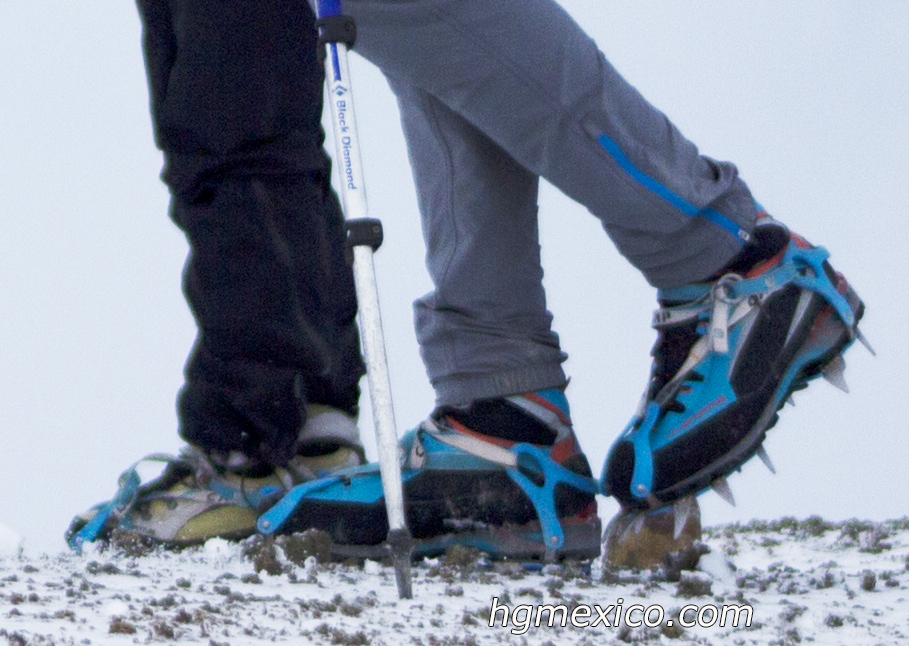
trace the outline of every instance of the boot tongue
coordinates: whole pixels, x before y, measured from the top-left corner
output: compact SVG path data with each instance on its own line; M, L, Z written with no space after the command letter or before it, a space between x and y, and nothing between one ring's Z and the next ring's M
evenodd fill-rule
M703 282L693 283L679 287L659 289L657 299L660 307L669 308L691 304L707 296L713 284L725 275L732 273L745 277L759 265L768 262L785 250L792 237L788 228L767 215L758 218L749 240L738 254L723 267L707 278Z
M786 246L790 239L789 231L785 226L769 218L765 218L758 223L752 232L750 241L744 246L742 250L726 267L716 274L714 278L718 278L725 274L736 273L744 276L757 265L762 262L769 260L781 252Z

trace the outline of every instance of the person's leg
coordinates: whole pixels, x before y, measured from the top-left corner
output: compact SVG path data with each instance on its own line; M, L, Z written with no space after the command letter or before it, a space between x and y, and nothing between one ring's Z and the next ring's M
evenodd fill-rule
M590 38L552 0L504 0L492 3L481 0L350 0L344 6L360 25L357 51L393 77L402 79L436 98L491 139L522 167L547 179L598 217L619 249L656 287L671 287L703 279L724 266L741 249L758 213L754 201L733 165L706 159L671 123L616 72Z
M167 162L163 177L172 191L172 217L187 235L191 250L185 273L185 292L199 326L199 336L186 370L187 381L180 397L181 436L208 451L237 451L265 467L280 466L294 454L307 403L328 404L355 415L362 368L354 319L356 307L351 271L345 259L342 220L338 204L329 186L329 162L322 148L321 116L323 72L316 58L314 16L306 3L174 0L167 3L139 0L146 23L145 39L156 136Z
M540 553L539 538L525 539L524 533L539 536L537 503L553 512L550 520L572 528L562 551L587 557L596 553L600 535L590 468L573 431L564 389L568 382L560 365L565 359L545 304L537 222L538 177L524 168L485 135L431 95L399 79L388 78L398 98L420 204L427 249L427 266L436 289L415 303L415 324L423 358L436 393L437 407L421 428L403 439L406 454L420 453L426 457L420 466L409 458L405 466L407 522L423 553L432 553L444 544L449 522L515 526L511 531L474 537L502 554ZM345 510L308 508L296 523L326 529L340 542L373 544L384 539L386 530L381 506L363 508L353 505ZM569 478L573 482L531 497L501 467L488 461L487 451L533 444L541 453L534 458L548 463L547 479ZM454 458L444 441L454 441L464 451ZM452 471L453 462L467 467Z
M323 69L317 59L314 16L307 2L224 0L137 0L144 27L144 44L156 141L166 157L163 178L171 192L171 217L187 236L191 251L184 272L184 289L199 329L178 403L180 434L190 445L177 459L169 458L161 477L141 485L135 467L124 473L116 499L76 518L67 537L73 546L127 529L156 542L186 544L216 536L243 536L254 532L257 515L292 485L338 468L361 464L362 454L355 422L363 366L355 323L356 301L339 206L329 183L330 162L322 148L321 120Z
M435 290L415 303L415 322L422 355L440 406L458 406L480 399L564 386L567 381L561 367L565 357L551 328L552 316L546 309L537 226L537 177L525 169L473 126L429 94L392 77L389 81L398 97L416 184L427 249L427 265Z
M428 420L403 438L406 515L420 553L436 553L446 547L449 531L457 534L453 541L474 541L504 555L542 555L548 548L579 557L597 554L600 534L590 468L575 438L562 388L567 384L561 365L564 359L545 304L537 227L537 175L524 168L483 133L434 97L400 79L390 78L400 103L419 195L427 246L427 263L436 289L416 303L416 320L421 349L440 404ZM303 504L289 521L277 507L262 518L271 527L285 531L315 527L330 532L340 550L363 555L386 538L387 526L374 466L324 482L312 504ZM517 483L497 459L516 460L519 451L527 451L521 462L528 479ZM546 544L541 544L540 518L545 518ZM562 532L564 544L548 542Z

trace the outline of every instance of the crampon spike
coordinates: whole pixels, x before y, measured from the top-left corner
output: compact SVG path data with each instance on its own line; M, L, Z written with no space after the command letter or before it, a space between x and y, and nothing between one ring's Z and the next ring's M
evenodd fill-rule
M631 529L636 536L640 535L645 523L646 515L642 513L636 518L635 518L631 525Z
M725 477L721 477L714 480L711 484L712 489L724 500L734 507L736 505L734 497Z
M856 337L873 356L877 356L875 351L867 339L857 327L854 332Z
M844 377L845 365L845 361L841 355L838 355L824 366L821 370L822 376L832 385L846 393L849 393L849 389Z
M673 540L677 541L681 536L688 521L696 507L696 502L692 495L678 500L673 504L674 518L674 525Z
M768 469L771 473L776 474L776 470L766 450L763 446L760 446L757 451L757 455Z
M628 520L621 532L618 538L618 543L622 544L626 542L629 538L635 526L643 516L643 515L637 516Z
M788 395L790 396L786 400L788 404L794 407L796 404L793 396L792 395Z

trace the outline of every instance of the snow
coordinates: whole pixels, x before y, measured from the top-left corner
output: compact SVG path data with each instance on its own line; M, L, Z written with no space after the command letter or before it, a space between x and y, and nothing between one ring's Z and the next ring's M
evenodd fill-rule
M909 632L909 521L827 523L815 518L799 522L790 519L710 528L704 533L707 549L696 572L681 572L681 581L661 570L633 571L573 562L536 568L516 563L492 563L459 553L422 561L414 567L414 600L398 600L392 568L382 563L319 563L312 555L296 563L269 543L213 540L200 547L177 552L159 550L146 554L98 549L83 555L60 553L33 557L18 549L4 549L0 558L0 640L13 645L166 643L219 645L258 644L269 642L357 645L475 646L513 642L530 646L619 644L632 641L659 644L771 644L783 646L799 643L866 645L906 643ZM661 627L602 626L548 626L544 613L541 626L510 624L489 626L493 598L518 615L518 606L563 605L570 611L581 606L660 606L667 612ZM689 603L688 620L703 606L752 605L752 625L684 628L667 625ZM11 531L1 530L3 547L22 545Z

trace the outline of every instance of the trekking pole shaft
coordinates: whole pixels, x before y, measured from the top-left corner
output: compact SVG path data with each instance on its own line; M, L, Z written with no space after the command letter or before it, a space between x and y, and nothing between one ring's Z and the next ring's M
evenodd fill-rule
M376 432L382 478L390 530L398 530L405 527L403 508L402 483L390 382L375 279L372 249L366 246L356 246L354 250L354 270L363 348L366 362L371 404Z
M373 258L373 248L366 243L353 246L355 283L358 303L358 314L378 448L381 475L389 525L389 544L391 548L400 598L412 598L410 561L412 545L404 514L403 488L392 399ZM347 220L366 219L368 210L347 56L348 44L329 40L326 44L326 78L336 151L336 163L339 168L342 206ZM319 0L319 18L340 17L340 0Z
M347 54L347 46L342 43L329 43L327 46L328 54L325 61L329 100L338 166L341 182L341 201L346 219L366 218L368 210L358 132L354 110L353 95L350 87Z

